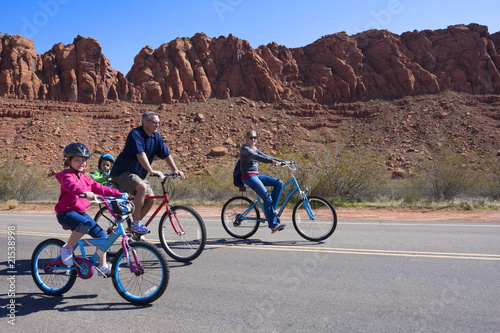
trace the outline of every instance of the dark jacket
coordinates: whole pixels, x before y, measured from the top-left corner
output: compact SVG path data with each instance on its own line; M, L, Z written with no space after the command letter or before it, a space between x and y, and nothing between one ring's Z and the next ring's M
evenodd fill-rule
M277 161L282 162L282 160L271 157L265 154L258 149L252 150L246 143L241 146L240 151L240 168L242 176L249 174L259 174L258 170L259 162L266 163L272 163L273 161Z

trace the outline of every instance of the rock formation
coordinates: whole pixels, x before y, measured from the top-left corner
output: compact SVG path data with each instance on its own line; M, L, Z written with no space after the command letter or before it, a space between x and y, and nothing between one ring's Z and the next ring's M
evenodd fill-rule
M42 55L37 54L32 40L19 35L12 36L6 35L1 37L0 54L0 97L34 100L45 100L88 103L102 103L108 100L116 101L130 99L128 83L122 73L114 70L101 51L101 47L96 39L78 36L72 44L65 45L61 43L54 45L52 49Z
M232 36L211 38L200 32L191 38L178 38L155 49L145 46L134 59L134 64L126 77L112 68L96 39L78 36L70 45L57 44L43 55L36 54L32 40L20 36L0 35L0 97L91 103L102 103L106 101L126 101L157 104L206 100L213 97L223 99L240 96L264 102L292 101L306 98L316 103L331 104L338 102L364 101L377 98L392 98L450 91L478 94L500 93L500 32L490 35L487 27L476 24L450 26L446 29L406 32L400 36L385 30L371 30L351 36L343 32L325 36L304 47L292 49L272 43L254 49L245 41Z

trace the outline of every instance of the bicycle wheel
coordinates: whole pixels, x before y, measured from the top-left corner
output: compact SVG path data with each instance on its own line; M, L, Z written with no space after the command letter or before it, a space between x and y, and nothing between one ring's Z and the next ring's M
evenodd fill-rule
M337 216L333 206L327 199L317 196L309 196L307 201L301 200L295 206L293 210L292 217L293 225L297 232L304 238L311 241L320 241L329 238L335 230L337 223ZM308 214L306 209L306 205L310 206L312 212L315 216L315 218L311 219Z
M94 218L94 219L97 223L101 222L101 227L107 231L108 237L111 233L116 227L113 217L109 211L106 206L104 206L97 212ZM120 242L116 242L108 249L107 254L107 256L112 257L121 249L121 244ZM107 222L107 225L106 223L102 224L102 222ZM104 228L107 227L107 229ZM125 228L125 223L124 226Z
M157 249L154 245L141 241L129 244L128 254L133 266L136 271L132 274L127 258L122 248L117 254L114 259L112 269L112 278L113 284L120 296L133 304L148 304L158 299L163 294L167 287L169 279L169 266L164 254ZM139 259L140 267L136 261L135 258Z
M63 264L52 266L48 266L48 263L60 257L60 249L65 244L62 240L56 239L47 239L39 244L33 252L31 260L31 273L34 281L38 288L46 294L49 295L61 295L70 290L74 284L77 276L75 270L71 270Z
M193 260L199 256L203 250L206 242L206 228L202 218L193 208L181 205L170 207L170 217L168 212L165 212L161 218L159 225L159 237L163 248L169 256L178 261L183 262L188 262ZM172 222L177 230L177 232L173 229Z
M244 217L242 215L253 203L253 201L246 197L240 196L229 199L223 206L221 214L222 225L228 234L236 238L245 239L255 234L259 227L260 214L255 204Z

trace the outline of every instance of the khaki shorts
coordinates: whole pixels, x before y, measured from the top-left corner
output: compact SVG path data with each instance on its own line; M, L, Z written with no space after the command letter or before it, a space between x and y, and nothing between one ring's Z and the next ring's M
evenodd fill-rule
M154 194L149 182L146 180L141 179L138 175L132 173L127 171L125 171L118 175L113 176L112 179L113 182L116 183L118 190L122 192L127 192L132 195L136 195L136 189L137 185L143 182L147 184L146 196L153 196Z

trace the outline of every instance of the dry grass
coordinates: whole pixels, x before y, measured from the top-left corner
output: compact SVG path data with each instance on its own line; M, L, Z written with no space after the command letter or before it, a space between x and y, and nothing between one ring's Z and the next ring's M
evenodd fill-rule
M340 149L333 151L326 149L313 154L292 152L285 149L277 157L298 162L299 167L295 175L303 190L307 189L309 193L326 197L338 207L423 207L471 209L498 209L496 200L500 197L500 168L494 163L485 163L479 171L464 164L460 156L452 152L439 152L419 174L411 178L391 179L388 172L377 161L376 157L368 149L358 150ZM11 158L0 158L0 201L6 202L8 209L14 209L22 202L56 202L59 192L59 185L53 177L47 177L45 170L28 165ZM220 206L228 199L241 193L232 185L232 165L218 167L212 167L207 173L199 175L192 174L184 181L174 180L175 191L173 201L180 204ZM286 182L290 179L290 171L286 168L276 168L261 164L261 172L277 176ZM160 193L159 182L154 179L150 180L156 193Z

